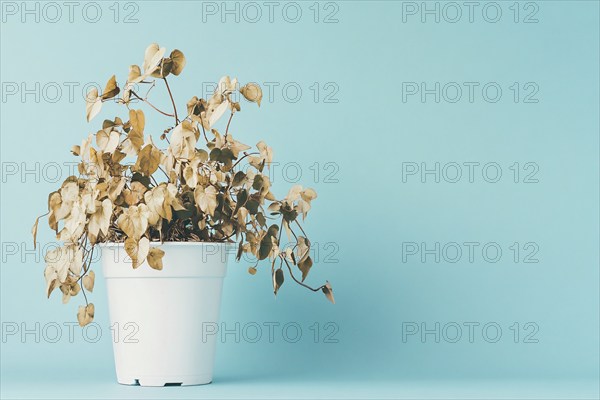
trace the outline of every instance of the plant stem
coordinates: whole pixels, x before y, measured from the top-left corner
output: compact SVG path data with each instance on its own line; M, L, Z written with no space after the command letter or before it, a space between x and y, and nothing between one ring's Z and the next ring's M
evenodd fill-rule
M285 262L290 274L290 275L295 282L304 287L314 292L316 292L322 289L325 285L320 286L322 287L316 288L316 289L309 286L298 280L294 275L288 262L285 258L284 256L280 256Z
M175 120L176 120L176 124L179 124L179 120L178 118L177 111L173 96L172 94L167 80L165 76L163 79L166 85L173 107Z
M224 139L225 143L227 143L228 129L229 131L230 124L234 114L235 113L231 112L226 128Z
M298 226L304 235L306 239L308 237L307 235L301 226L297 219L295 221Z
M232 171L234 167L245 158L248 156L252 155L256 155L261 154L256 152L250 153L248 153L244 152L244 156L242 157L234 163L231 169Z
M132 94L137 98L142 101L146 103L155 110L160 113L166 116L171 117L175 117L175 115L171 114L169 114L159 109L152 104L147 100L142 98L136 93L132 90L131 89L131 94Z

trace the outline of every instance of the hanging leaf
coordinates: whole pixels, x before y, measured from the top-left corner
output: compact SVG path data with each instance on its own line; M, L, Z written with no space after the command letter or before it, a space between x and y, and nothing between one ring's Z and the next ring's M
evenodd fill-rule
M273 244L270 236L268 235L267 235L261 240L258 255L259 260L263 260L267 258L271 252L273 247Z
M277 295L277 293L284 281L284 274L282 269L276 269L273 275L273 280L274 294Z
M95 274L93 270L91 270L82 278L83 285L85 289L91 292L93 292L94 285L95 281Z
M46 293L48 298L49 298L51 293L55 289L59 282L58 272L55 268L48 266L47 266L44 271L44 276L47 284L46 287Z
M126 251L132 261L132 265L134 269L138 268L146 259L149 252L150 246L148 238L143 237L137 241L135 239L131 238L126 239L124 245Z
M241 258L243 251L243 246L244 242L243 239L241 239L239 244L236 256L236 261L239 261Z
M248 270L249 274L254 275L256 274L257 270L254 266L252 266L248 268Z
M329 282L327 281L325 286L322 289L322 291L326 296L328 300L335 304L334 296L333 295L333 291L331 286Z
M95 310L94 303L90 303L86 306L80 306L77 314L77 318L80 326L83 327L87 325L93 321Z
M313 262L310 256L305 258L305 259L298 263L298 268L301 270L302 274L302 281L303 283L308 274L313 264Z
M234 212L237 212L237 210L245 205L248 199L248 193L244 188L237 193L236 206Z
M258 222L260 226L265 227L266 227L266 222L267 222L265 217L262 212L257 212L255 218L256 216L256 221Z
M158 270L162 270L163 266L162 259L165 253L164 251L156 247L154 247L149 250L147 258L148 263L153 269Z
M90 216L87 229L88 233L88 237L92 243L96 243L97 237L101 231L104 235L108 235L109 227L112 214L113 210L113 205L110 199L106 198L101 203L100 207L97 207L96 211Z

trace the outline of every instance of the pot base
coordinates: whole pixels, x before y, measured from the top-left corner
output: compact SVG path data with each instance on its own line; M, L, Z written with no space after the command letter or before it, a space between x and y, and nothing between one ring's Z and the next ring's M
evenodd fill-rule
M176 386L204 385L212 383L212 376L208 374L203 375L180 376L138 376L137 378L129 377L116 377L119 384L131 386L148 386L153 387Z

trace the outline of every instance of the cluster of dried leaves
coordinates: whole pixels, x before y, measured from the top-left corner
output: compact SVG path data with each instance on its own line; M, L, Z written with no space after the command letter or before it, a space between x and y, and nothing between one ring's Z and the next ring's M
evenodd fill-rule
M153 44L146 49L143 66L131 65L126 83L121 91L114 75L108 81L102 95L94 88L88 94L86 108L87 120L91 121L100 111L104 102L115 101L128 108L128 119L103 120L102 128L72 148L72 153L81 158L78 168L79 176L68 177L58 190L49 194L47 220L64 246L47 252L45 274L48 297L57 286L62 291L64 304L81 291L85 298L86 306L80 306L77 317L82 327L94 318L94 305L87 302L85 291L93 291L95 275L90 267L95 245L104 242L122 242L134 269L146 262L152 268L162 270L163 250L158 246L150 246L151 242L180 241L237 242L238 246L237 259L245 252L255 257L256 265L250 267L248 272L254 275L260 260L269 260L275 295L284 282L284 265L293 280L313 291L321 291L334 303L332 288L328 282L315 289L303 283L313 264L310 254L310 243L299 221L299 216L306 217L317 194L313 189L294 186L283 200L277 200L271 191L271 182L263 171L272 163L273 150L262 141L256 145L256 150L236 140L229 131L232 118L242 108L230 95L237 89L245 99L260 105L263 93L257 84L249 83L240 88L235 78L223 77L211 98L203 99L195 96L187 103L187 114L180 120L167 79L171 75L180 75L187 61L181 51L174 50L165 58L165 49ZM144 111L132 108L132 98L173 119L174 124L162 133L158 145L146 131ZM173 107L173 113L160 110L134 90L139 86L155 87L156 81L163 81ZM229 119L223 134L215 128L215 124L229 111ZM284 248L281 244L282 231L296 245ZM32 229L35 244L39 216ZM243 159L248 165L244 173L239 165ZM294 274L295 268L302 274L299 280Z

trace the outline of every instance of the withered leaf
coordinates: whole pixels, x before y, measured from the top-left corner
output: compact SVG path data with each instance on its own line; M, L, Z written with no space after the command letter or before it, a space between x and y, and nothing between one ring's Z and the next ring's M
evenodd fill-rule
M170 57L172 61L171 73L177 76L181 73L184 68L186 64L186 59L183 53L179 50L176 49L171 52Z
M104 100L112 98L119 94L120 90L116 82L116 77L114 74L108 81L105 87L104 91L102 95L102 99Z
M335 304L335 302L333 294L333 290L329 282L327 281L325 286L322 289L322 291L326 296L328 300Z
M282 285L284 281L284 274L282 269L276 269L273 275L273 280L274 294L277 295L277 293Z
M201 210L201 211L210 215L214 215L215 210L217 205L217 201L216 197L217 193L216 189L212 185L205 188L201 186L197 186L194 192L194 197L197 205Z
M92 87L88 92L86 96L86 118L89 123L100 111L102 107L102 98L98 94L98 88Z
M256 102L259 107L262 100L263 93L259 85L255 83L249 83L240 89L240 93L249 101Z
M124 245L125 249L132 261L132 265L134 269L137 268L145 261L150 249L149 238L143 237L138 241L132 238L126 238Z
M298 263L298 268L301 270L302 274L302 282L304 281L308 274L313 264L313 262L310 256L308 257Z
M91 292L93 292L94 285L95 281L95 272L91 269L82 279L83 285L85 289Z
M86 306L80 306L77 314L77 318L80 326L83 327L87 325L93 321L94 316L95 312L95 308L93 303L90 303Z
M163 264L162 260L165 253L164 251L156 247L154 247L149 250L147 257L147 261L150 267L151 267L156 270L162 270L163 268Z
M157 171L162 159L162 152L151 143L145 146L139 153L138 156L137 161L133 169L134 171L139 172L146 176L150 176Z
M267 235L261 240L258 255L259 260L263 260L267 258L270 254L272 250L273 246L273 244L270 236L268 235Z

